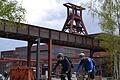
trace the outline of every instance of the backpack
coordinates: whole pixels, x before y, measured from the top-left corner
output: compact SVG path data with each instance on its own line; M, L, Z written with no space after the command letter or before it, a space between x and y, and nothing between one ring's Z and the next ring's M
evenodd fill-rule
M90 69L95 70L95 64L94 60L90 58L86 58L86 60L85 58L83 64L86 69L87 67L87 70L92 70Z
M74 67L70 58L66 56L64 56L68 61L71 65L71 68L75 68Z

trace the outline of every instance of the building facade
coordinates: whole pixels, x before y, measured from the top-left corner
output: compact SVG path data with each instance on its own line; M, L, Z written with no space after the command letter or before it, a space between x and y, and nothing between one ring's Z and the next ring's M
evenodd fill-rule
M87 56L89 57L90 55L90 51L85 49L74 48L70 47L62 46L53 45L52 52L52 63L53 63L52 65L54 66L57 60L56 56L57 56L58 53L62 53L66 56L70 57L72 61L72 62L74 65L74 67L72 71L74 72L76 69L80 59L79 60L78 54L81 54L79 53L84 52L86 55ZM23 66L27 65L27 59L26 61L27 55L27 47L19 47L14 50L10 51L5 51L1 52L2 59L3 58L8 58L15 59L12 62L6 61L6 64L4 64L4 67L0 67L0 71L3 72L4 69L5 71L7 67L8 68L10 66L18 66L23 65L21 66L25 65ZM104 67L106 66L103 64L107 64L107 56L109 56L105 54L107 53L94 53L93 58L95 59L96 65L96 75L109 76L111 75L107 74L109 75L106 75L108 67ZM39 64L40 68L40 71L41 75L45 75L45 71L49 70L48 69L48 49L47 45L41 45L39 50L40 50L39 58L40 66ZM34 69L36 65L35 61L36 57L36 46L32 46L31 51L32 52L31 55L31 59L32 59L31 63L31 67L34 67ZM57 73L59 73L61 68L60 65L57 70ZM1 66L3 66L2 62L0 65Z

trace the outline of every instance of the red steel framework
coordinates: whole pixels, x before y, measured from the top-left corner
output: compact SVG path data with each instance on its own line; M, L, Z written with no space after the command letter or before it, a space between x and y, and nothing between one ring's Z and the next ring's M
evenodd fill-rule
M70 33L79 34L84 35L88 35L87 31L83 22L82 15L82 10L84 10L86 9L80 6L75 5L70 3L63 4L65 5L63 6L67 7L67 18L62 30L62 31L66 32L64 31L68 31Z

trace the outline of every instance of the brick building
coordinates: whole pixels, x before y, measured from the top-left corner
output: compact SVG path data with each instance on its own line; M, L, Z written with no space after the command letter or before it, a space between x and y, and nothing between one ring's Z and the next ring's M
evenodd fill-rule
M75 71L76 68L79 62L79 59L78 54L82 52L84 52L86 55L87 56L91 55L89 54L90 52L89 50L76 48L61 46L53 45L52 56L52 60L53 66L56 62L56 55L60 52L67 56L68 56L72 59L74 66L73 72L74 71ZM12 58L14 59L15 57L16 61L13 60L11 63L11 64L6 62L6 64L4 62L4 66L5 67L0 67L0 71L2 72L5 69L9 67L6 67L6 65L11 66L16 65L26 65L27 52L27 48L25 47L18 47L14 50L10 51L5 51L1 52L2 59L3 58ZM107 56L109 55L103 52L98 52L100 53L94 53L93 58L95 59L97 66L96 64L97 69L96 72L97 70L97 75L108 76L110 75L106 75L107 68L105 66L101 66L107 63ZM44 75L46 70L48 69L48 62L47 64L48 56L48 49L47 45L41 45L39 50L40 50L39 60L40 62L40 69L41 67L40 71L42 75L43 74ZM35 67L35 63L36 55L35 50L36 52L36 46L34 45L31 49L31 58L32 60L31 67ZM58 67L59 69L57 69L57 72L61 72L60 71L60 67ZM3 66L2 62L0 65L1 66ZM5 68L3 69L1 68Z

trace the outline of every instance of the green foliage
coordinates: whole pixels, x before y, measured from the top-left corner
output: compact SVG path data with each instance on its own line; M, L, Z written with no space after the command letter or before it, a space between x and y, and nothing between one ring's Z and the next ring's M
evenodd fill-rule
M90 3L89 8L93 15L94 14L98 15L100 22L101 26L101 30L102 28L103 32L106 32L112 34L116 33L116 30L120 29L120 0L90 0L91 5Z
M115 26L116 22L115 24L114 18L111 18L110 14L107 13L103 11L103 12L100 13L105 16L103 17L102 17L101 21L100 25L101 23L101 29L105 32L112 34L116 31L116 27L112 27Z
M118 23L117 18L118 18L116 10L117 12L118 8L117 7L119 6L118 3L117 3L113 0L104 0L102 7L101 5L101 10L100 14L104 16L100 16L101 18L101 27L103 31L111 34L112 33L113 34L117 31L115 30L119 28L117 24ZM119 11L120 11L120 10L119 9ZM119 19L120 19L120 18L119 17Z
M14 0L0 0L0 19L4 19L17 22L24 21L25 21L25 14L26 10L24 8L23 9L21 5L18 5L18 2Z
M119 36L120 32L120 0L91 0L90 10L95 14L97 14L99 18L100 22L100 25L102 26L100 26L104 34L103 34L97 37L100 37L98 38L102 40L101 45L101 46L105 48L111 53L116 53L120 52L120 40Z
M103 34L102 34L96 37L101 40L101 46L106 49L109 53L117 53L120 52L120 48L119 50L120 46L120 37L116 35L117 36L110 34L105 33ZM112 55L113 54L111 54L111 55Z

